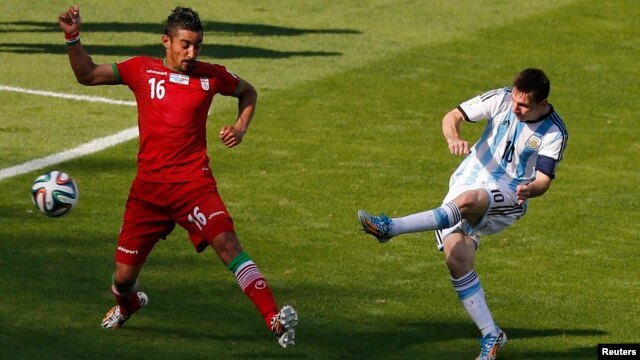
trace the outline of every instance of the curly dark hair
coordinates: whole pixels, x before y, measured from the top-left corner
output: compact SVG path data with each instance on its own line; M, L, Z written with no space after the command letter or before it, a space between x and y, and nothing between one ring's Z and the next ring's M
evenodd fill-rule
M187 7L181 7L177 6L171 13L168 17L167 20L164 32L164 34L168 36L172 36L177 30L181 29L193 31L198 32L203 32L203 28L198 13L192 9Z
M513 85L515 88L522 92L532 94L532 100L539 104L549 96L550 90L550 82L545 73L541 69L533 68L529 68L524 70L523 70L514 78Z

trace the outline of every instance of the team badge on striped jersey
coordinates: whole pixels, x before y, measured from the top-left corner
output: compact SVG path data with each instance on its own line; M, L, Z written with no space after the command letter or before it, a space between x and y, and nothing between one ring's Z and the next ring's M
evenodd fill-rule
M528 149L534 150L538 149L541 143L541 138L536 134L534 134L527 140L525 144Z

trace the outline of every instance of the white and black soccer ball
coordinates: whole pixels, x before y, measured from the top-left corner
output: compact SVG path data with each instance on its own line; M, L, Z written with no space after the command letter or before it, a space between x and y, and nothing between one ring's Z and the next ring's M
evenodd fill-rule
M34 180L31 191L33 203L40 212L50 217L59 217L69 212L76 206L79 196L79 190L77 185L73 178L65 172L54 170L41 175Z

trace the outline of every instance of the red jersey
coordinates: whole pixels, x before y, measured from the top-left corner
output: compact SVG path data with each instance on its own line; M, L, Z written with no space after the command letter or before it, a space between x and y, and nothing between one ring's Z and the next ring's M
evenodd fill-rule
M165 67L162 59L140 56L115 64L116 74L134 93L138 109L139 144L137 177L146 181L161 182L188 181L212 176L209 166L206 139L206 122L209 109L215 94L231 95L238 87L239 79L223 66L197 61L191 72L187 75Z

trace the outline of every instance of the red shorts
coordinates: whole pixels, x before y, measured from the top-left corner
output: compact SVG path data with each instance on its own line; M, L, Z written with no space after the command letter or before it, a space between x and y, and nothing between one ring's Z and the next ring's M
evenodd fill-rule
M151 250L159 240L164 238L171 233L177 223L188 231L189 237L197 252L203 251L211 242L214 237L223 232L235 232L231 218L218 192L215 179L207 179L178 183L158 183L135 179L133 183L126 203L122 226L115 255L115 261L130 265L136 265L144 263Z

